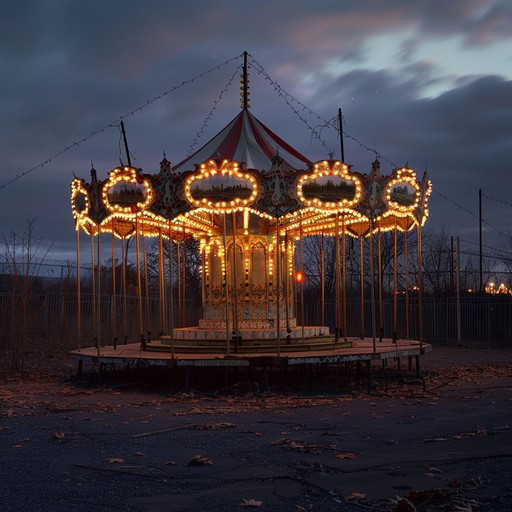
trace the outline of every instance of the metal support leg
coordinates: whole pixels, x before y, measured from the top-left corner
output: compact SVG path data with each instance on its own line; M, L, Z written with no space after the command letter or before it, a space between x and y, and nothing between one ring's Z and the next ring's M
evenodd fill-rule
M372 370L371 359L367 361L367 368L368 372L367 379L367 390L368 394L371 394L372 382Z

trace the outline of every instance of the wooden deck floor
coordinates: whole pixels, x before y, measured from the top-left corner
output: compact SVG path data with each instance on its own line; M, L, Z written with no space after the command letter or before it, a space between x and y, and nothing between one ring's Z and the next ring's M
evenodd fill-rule
M400 340L394 344L391 340L376 341L375 344L372 339L357 339L348 339L349 343L342 343L318 348L313 344L305 343L301 346L294 346L292 351L285 346L269 351L262 352L255 347L254 352L245 349L243 353L226 353L226 349L215 351L197 346L192 352L189 348L180 352L180 347L176 346L173 352L168 346L166 350L143 350L139 343L123 345L86 348L70 352L70 357L75 360L97 364L132 364L141 363L151 366L184 367L234 367L291 365L299 365L325 363L336 363L356 361L368 361L392 359L413 356L419 357L432 349L430 344L407 340Z

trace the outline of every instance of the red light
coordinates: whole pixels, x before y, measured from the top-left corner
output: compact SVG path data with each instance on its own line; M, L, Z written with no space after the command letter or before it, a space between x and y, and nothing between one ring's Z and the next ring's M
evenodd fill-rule
M296 275L296 280L299 284L300 283L303 281L304 277L302 272L297 272Z

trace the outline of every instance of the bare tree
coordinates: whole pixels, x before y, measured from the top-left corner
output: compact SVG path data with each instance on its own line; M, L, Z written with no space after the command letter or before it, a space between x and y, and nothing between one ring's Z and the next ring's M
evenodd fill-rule
M19 371L23 377L25 373L25 355L28 338L28 322L30 301L33 293L34 284L40 272L41 268L53 244L45 248L42 247L42 238L36 238L34 234L36 218L26 220L27 228L25 232L20 235L14 232L3 236L3 252L1 256L7 272L10 277L10 334L9 338L10 346L6 348L11 350L11 372Z

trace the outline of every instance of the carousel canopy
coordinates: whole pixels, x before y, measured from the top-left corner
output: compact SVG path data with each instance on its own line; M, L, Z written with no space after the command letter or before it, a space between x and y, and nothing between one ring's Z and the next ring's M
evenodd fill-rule
M272 166L272 159L278 155L283 161L283 170L288 171L304 170L311 164L310 160L293 148L261 122L245 108L223 129L199 150L174 166L173 171L179 174L185 171L194 169L195 165L212 159L217 160L232 160L240 162L245 162L248 169L256 169L262 172L269 172Z

